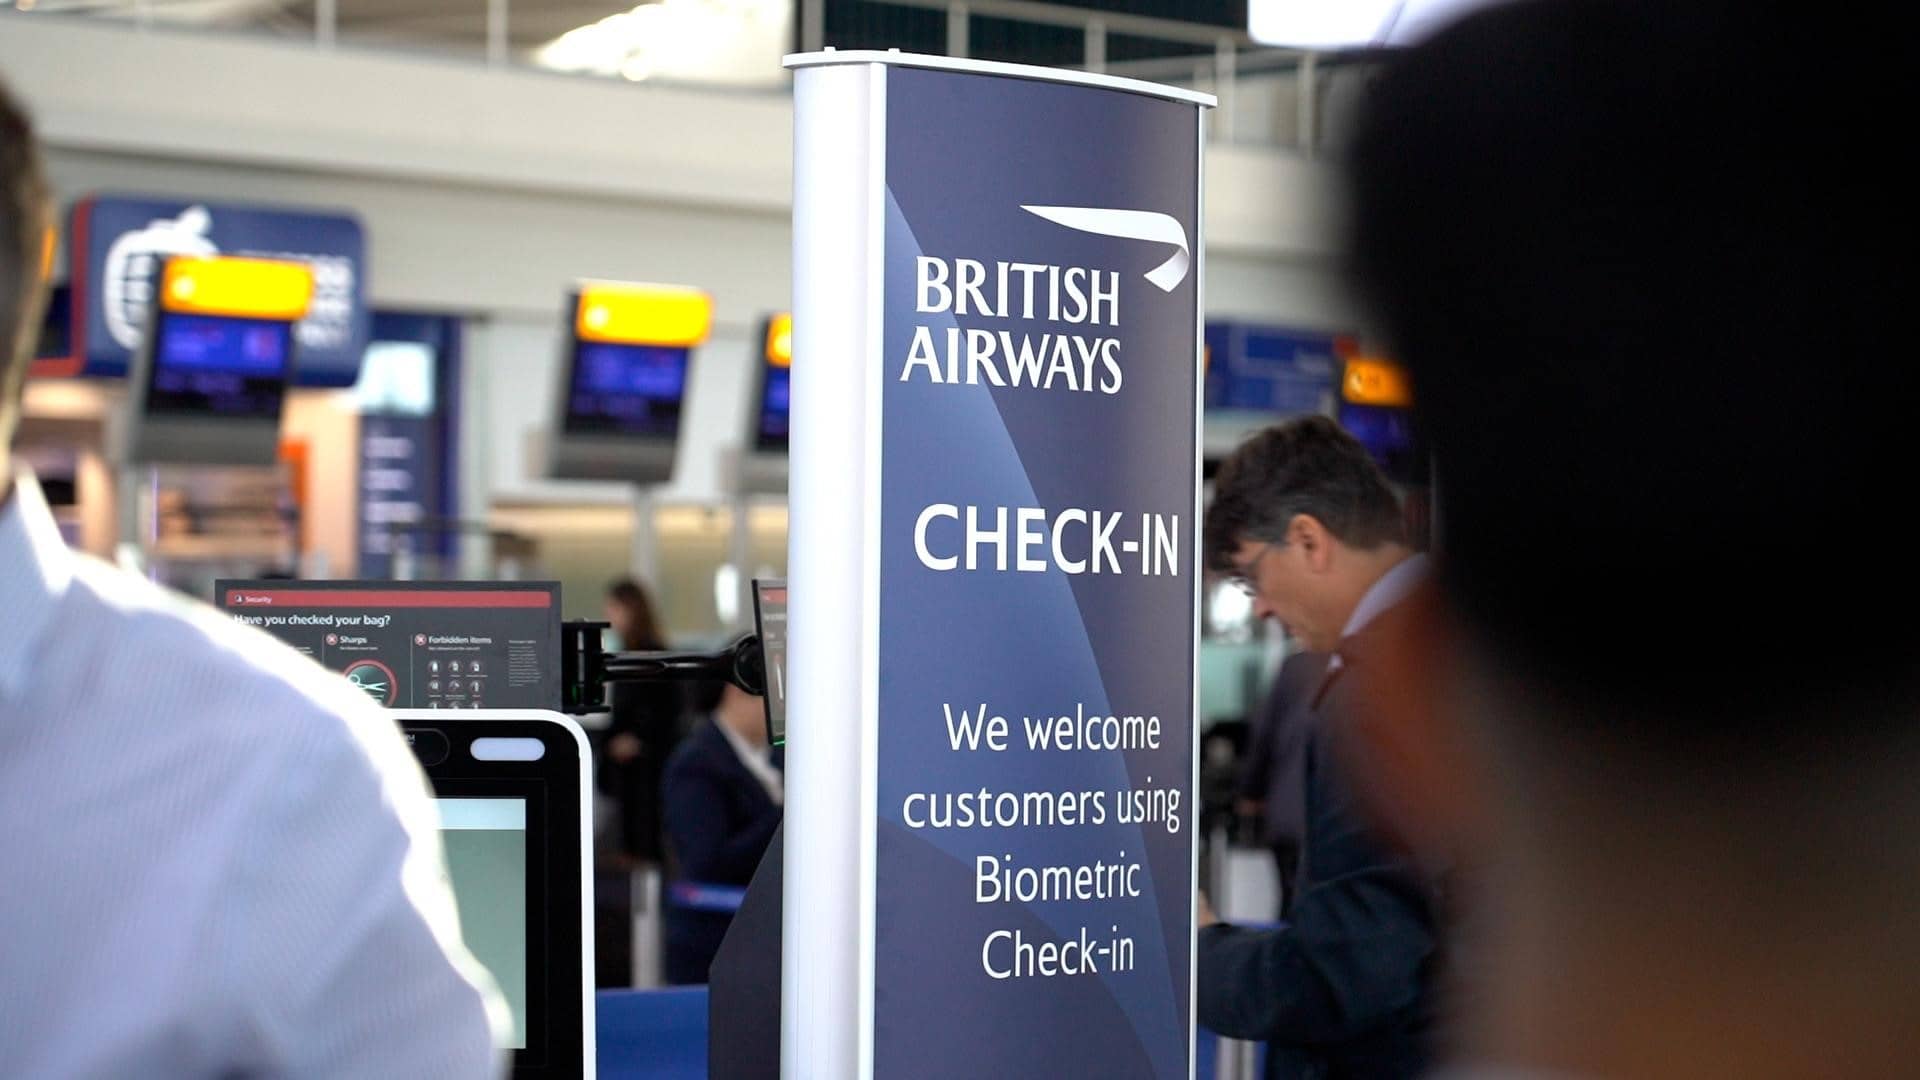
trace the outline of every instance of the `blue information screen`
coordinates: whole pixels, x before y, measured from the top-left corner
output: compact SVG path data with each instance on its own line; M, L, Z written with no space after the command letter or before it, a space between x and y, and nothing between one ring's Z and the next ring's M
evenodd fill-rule
M1331 397L1339 375L1342 338L1332 334L1232 323L1213 323L1206 328L1206 341L1211 353L1205 383L1205 407L1257 411L1294 415L1321 411Z
M766 363L763 367L763 374L756 434L756 449L784 452L788 449L791 369Z
M1346 403L1340 407L1338 419L1341 425L1365 447L1390 478L1402 483L1419 483L1425 480L1420 468L1411 410L1407 409Z
M292 325L284 322L199 315L163 314L158 321L147 399L148 411L270 419L278 417L290 369Z
M578 342L575 349L565 424L567 432L671 437L677 433L683 403L689 355L685 348L589 342Z

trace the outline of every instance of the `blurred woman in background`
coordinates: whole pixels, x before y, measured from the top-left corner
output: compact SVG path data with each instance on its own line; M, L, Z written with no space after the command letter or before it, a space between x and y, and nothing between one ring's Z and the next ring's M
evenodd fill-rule
M683 701L680 690L672 684L613 683L608 686L611 719L599 775L599 789L619 804L619 828L615 843L618 851L632 867L661 861L660 797L662 770L682 734ZM630 576L611 583L605 597L605 615L622 651L653 651L667 648L648 591Z

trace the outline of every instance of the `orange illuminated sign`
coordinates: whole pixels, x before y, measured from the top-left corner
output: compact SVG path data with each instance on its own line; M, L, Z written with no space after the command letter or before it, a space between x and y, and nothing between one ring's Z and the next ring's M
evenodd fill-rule
M315 291L312 269L304 263L241 257L210 256L206 257L175 257L167 261L162 277L160 299L161 308L167 312L294 322L305 317Z
M1349 403L1403 408L1411 406L1413 401L1411 382L1406 369L1394 362L1382 359L1355 356L1347 360L1342 385L1342 397Z
M705 291L687 286L610 282L582 282L576 307L576 334L580 340L606 343L690 347L704 342L711 332L713 309L712 299Z
M764 351L765 360L772 366L786 368L791 366L792 354L792 313L781 313L773 317L769 322Z

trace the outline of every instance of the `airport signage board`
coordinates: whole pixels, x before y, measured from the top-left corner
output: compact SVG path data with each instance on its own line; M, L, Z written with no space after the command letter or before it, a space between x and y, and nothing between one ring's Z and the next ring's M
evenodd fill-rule
M71 306L70 356L63 362L41 363L35 373L123 377L145 336L162 265L172 256L225 254L297 261L313 267L315 290L307 317L295 326L295 385L349 386L357 376L370 319L365 287L366 244L362 223L348 214L253 207L160 197L99 195L80 200L73 209L69 230Z
M789 1076L1190 1076L1192 1065L1192 910L1195 891L1195 677L1201 277L1201 94L1072 73L874 52L797 57L795 333L792 386L784 1066ZM818 914L852 912L822 928Z
M345 678L384 707L421 709L554 708L562 701L560 661L560 594L557 582L445 582L220 580L215 583L215 606L238 622L261 629Z
M1247 410L1283 415L1331 412L1345 359L1357 352L1357 341L1352 336L1236 322L1209 323L1205 332L1209 358L1205 390L1205 408Z

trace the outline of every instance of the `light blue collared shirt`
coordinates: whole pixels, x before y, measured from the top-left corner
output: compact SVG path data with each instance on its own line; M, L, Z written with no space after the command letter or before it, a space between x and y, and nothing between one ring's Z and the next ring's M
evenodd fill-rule
M1355 607L1342 631L1341 640L1345 641L1364 629L1383 613L1405 600L1430 574L1430 560L1426 554L1413 554L1395 565L1374 582ZM1329 673L1342 667L1342 658L1336 653L1328 662Z
M484 1077L497 1068L488 1022L504 1020L490 983L461 945L427 788L393 721L349 685L268 637L67 549L35 481L22 471L0 515L0 1077Z

